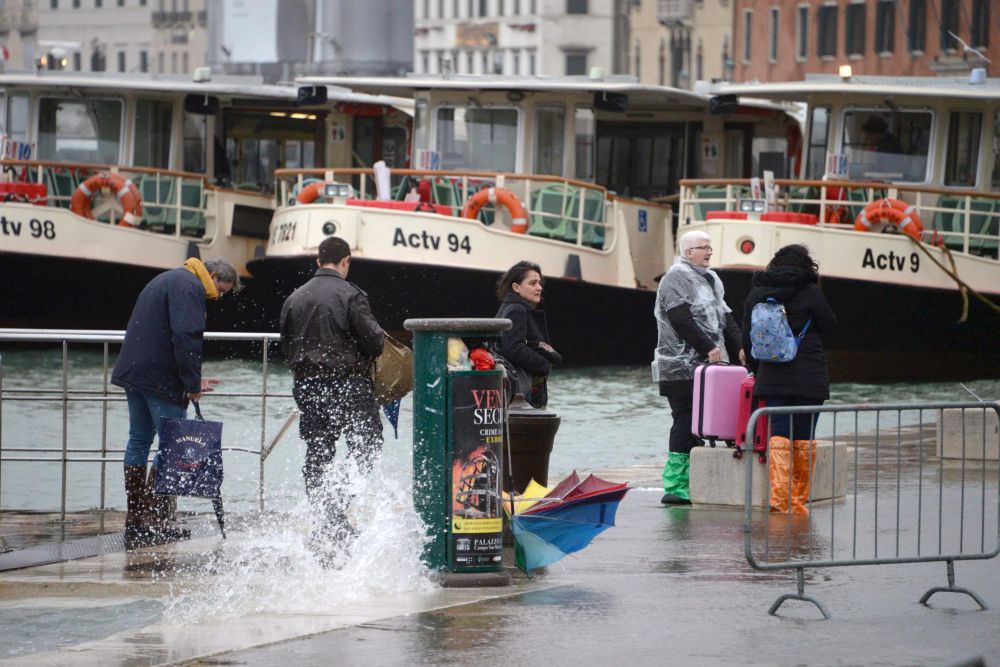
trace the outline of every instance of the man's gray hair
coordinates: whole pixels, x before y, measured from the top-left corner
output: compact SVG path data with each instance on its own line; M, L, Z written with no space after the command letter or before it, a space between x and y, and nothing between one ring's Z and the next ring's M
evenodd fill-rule
M242 288L240 277L237 271L227 259L220 257L209 259L204 261L204 265L210 274L214 275L222 282L231 283L233 286L233 292L237 291Z
M682 254L687 250L692 248L706 241L711 241L710 235L703 231L697 230L687 232L680 237L679 243L679 247Z

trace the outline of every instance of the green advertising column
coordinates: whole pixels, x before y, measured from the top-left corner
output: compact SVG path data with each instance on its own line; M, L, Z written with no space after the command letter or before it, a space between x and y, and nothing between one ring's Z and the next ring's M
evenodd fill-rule
M414 367L413 470L414 506L427 527L429 540L424 549L423 560L429 568L437 572L445 586L509 584L509 577L502 570L502 529L501 484L503 464L501 457L505 424L501 371L448 370L448 338L459 337L470 343L485 342L498 337L512 325L507 319L408 319L403 326L413 333Z

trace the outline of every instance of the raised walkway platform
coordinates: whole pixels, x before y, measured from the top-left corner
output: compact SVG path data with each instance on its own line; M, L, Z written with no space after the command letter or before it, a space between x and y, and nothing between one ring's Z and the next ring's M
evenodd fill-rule
M709 507L665 508L660 505L659 463L634 469L598 472L603 478L629 480L634 486L619 509L618 526L602 534L589 548L529 580L518 573L509 588L443 589L427 585L406 593L358 594L340 584L325 604L302 607L272 594L255 610L236 616L202 614L197 622L167 621L164 614L186 595L205 595L185 588L192 571L220 579L234 576L228 571L213 572L210 562L220 543L208 516L201 518L205 535L180 544L127 554L117 551L82 559L0 572L0 665L115 665L214 664L265 665L502 664L536 656L553 665L638 664L881 665L952 664L982 656L987 664L1000 664L1000 560L956 563L957 584L974 588L993 609L981 612L966 596L938 594L928 608L916 602L928 587L947 583L943 563L831 569L807 572L808 591L823 598L834 619L824 622L810 604L786 604L779 618L765 613L777 595L795 590L791 574L755 572L743 557L742 508ZM255 560L258 553L234 524L228 549L245 549L247 563ZM257 563L256 574L288 576L287 563ZM0 523L7 545L12 539L6 515ZM239 579L224 590L240 595ZM823 520L823 507L814 512L817 525Z

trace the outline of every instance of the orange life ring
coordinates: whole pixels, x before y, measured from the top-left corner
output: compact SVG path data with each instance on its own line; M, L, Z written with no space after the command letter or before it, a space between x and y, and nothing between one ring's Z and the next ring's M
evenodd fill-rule
M512 217L512 223L511 230L516 233L523 234L527 232L528 225L527 223L528 215L524 206L514 193L504 188L491 187L482 189L470 198L463 208L461 216L468 219L476 219L482 207L488 203L493 204L502 204L510 213Z
M123 208L123 215L119 222L120 226L133 227L138 225L142 217L142 206L140 194L137 187L132 182L115 173L101 172L89 178L79 185L72 195L70 206L72 212L89 219L95 219L92 212L93 196L101 190L106 189L112 191Z
M324 181L316 181L307 185L301 189L296 197L297 204L310 204L314 202L320 197L328 183Z
M884 221L895 226L905 234L919 241L923 231L923 225L915 207L901 200L885 198L869 203L857 217L854 224L855 231L869 231L874 223Z

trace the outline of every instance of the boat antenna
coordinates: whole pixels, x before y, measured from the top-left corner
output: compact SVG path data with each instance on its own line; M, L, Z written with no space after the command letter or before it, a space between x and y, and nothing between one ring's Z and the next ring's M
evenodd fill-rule
M963 383L959 382L960 386L973 396L977 401L982 402L986 402L980 397L973 391Z
M969 53L973 53L987 63L991 64L991 61L986 56L976 49L970 46L961 38L952 31L948 31L948 34L958 42L960 43L963 48L963 52Z

